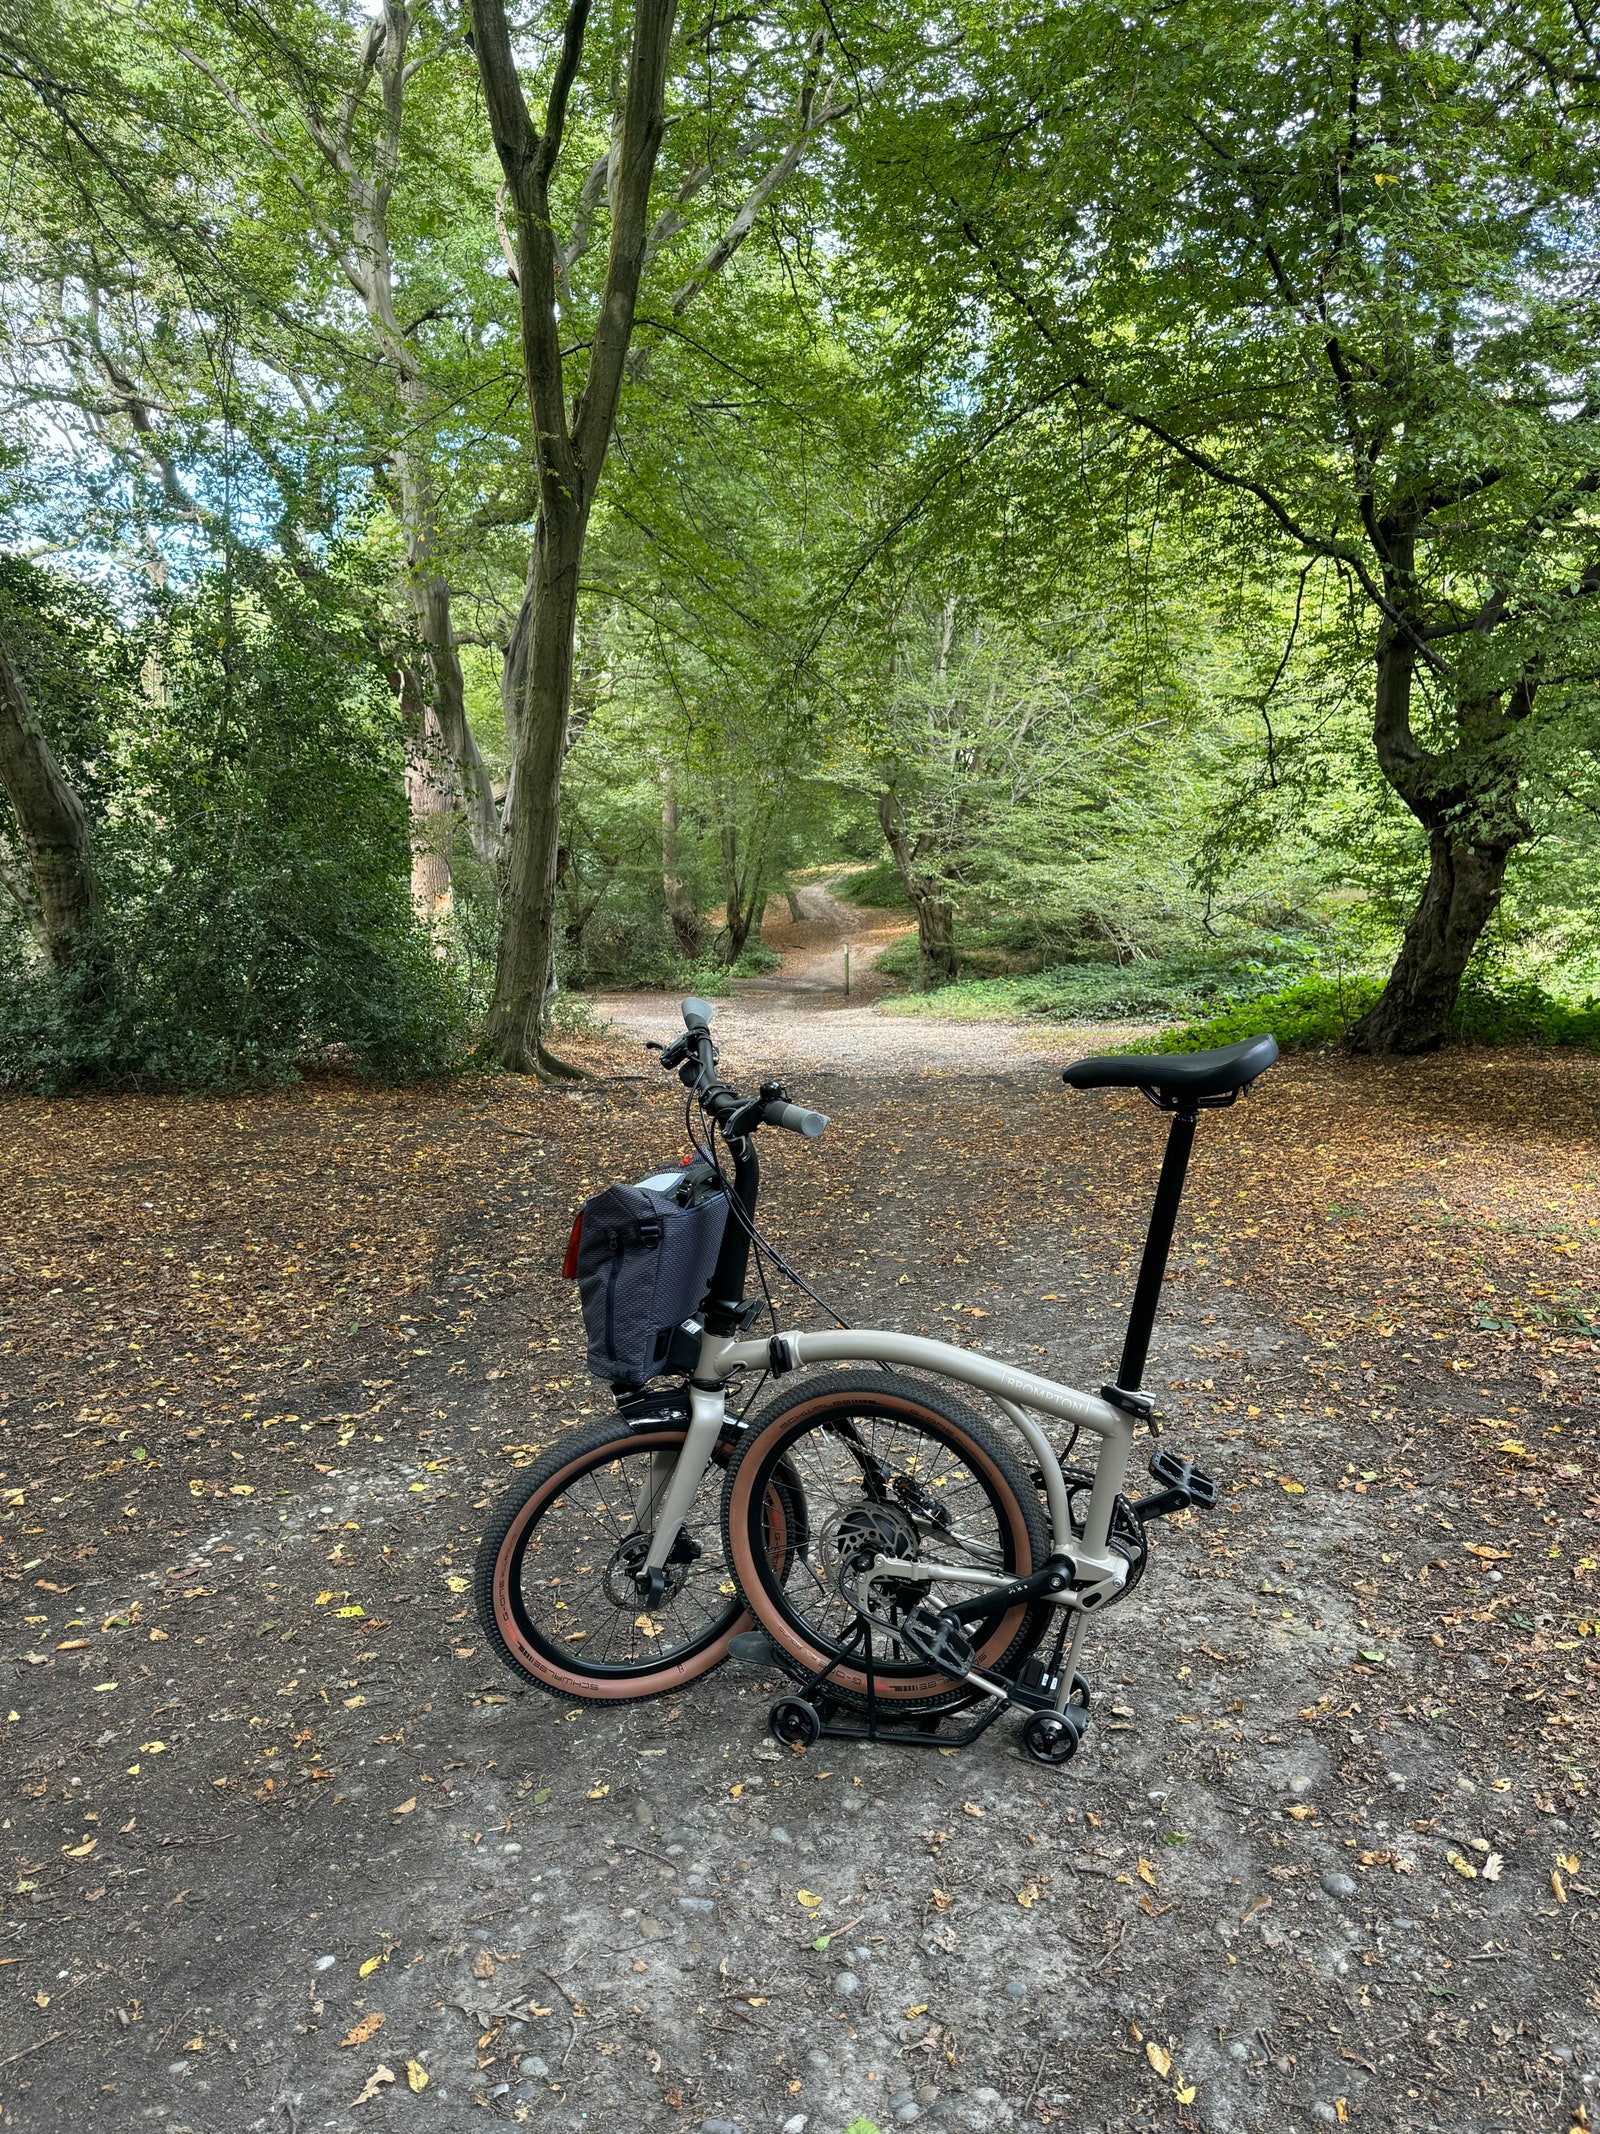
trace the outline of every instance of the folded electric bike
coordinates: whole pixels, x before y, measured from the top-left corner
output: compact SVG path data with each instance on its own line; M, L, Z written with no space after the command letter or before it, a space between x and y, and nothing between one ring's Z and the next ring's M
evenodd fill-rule
M1158 1449L1148 1466L1156 1488L1139 1498L1123 1493L1137 1430L1154 1422L1141 1381L1199 1111L1232 1105L1278 1057L1270 1035L1196 1055L1120 1055L1077 1062L1062 1077L1074 1089L1135 1088L1172 1119L1117 1377L1092 1395L943 1342L878 1330L780 1331L767 1289L767 1265L815 1296L759 1230L757 1133L768 1126L816 1137L829 1123L769 1082L749 1097L718 1079L709 1003L684 1001L685 1033L660 1053L685 1086L693 1155L677 1168L592 1197L574 1223L566 1269L580 1284L592 1367L614 1386L616 1415L562 1435L504 1496L479 1547L477 1595L486 1634L512 1668L564 1697L622 1701L680 1688L722 1661L733 1640L795 1681L769 1714L775 1739L799 1747L828 1735L950 1748L973 1740L1007 1708L1023 1712L1022 1745L1040 1763L1063 1764L1076 1753L1088 1723L1089 1690L1076 1666L1089 1620L1129 1595L1144 1573L1153 1521L1216 1503L1216 1485L1190 1462ZM754 1393L731 1409L730 1388L793 1378L753 1417ZM986 1395L1015 1438L976 1412L960 1392ZM1071 1426L1063 1457L1051 1445L1049 1422ZM1069 1463L1085 1432L1097 1448L1089 1464ZM753 1260L763 1294L744 1296Z

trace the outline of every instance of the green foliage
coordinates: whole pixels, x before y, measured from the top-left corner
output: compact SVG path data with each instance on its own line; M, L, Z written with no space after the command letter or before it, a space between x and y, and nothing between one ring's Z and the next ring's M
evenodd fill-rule
M879 1012L932 1015L953 1020L981 1020L1012 1016L1060 1021L1108 1022L1179 1018L1197 1013L1211 1003L1268 994L1281 985L1286 971L1304 966L1307 950L1298 943L1271 940L1250 947L1138 957L1124 964L1098 961L1056 966L1030 976L968 980L924 994L892 998L881 1003ZM909 958L904 944L878 960L880 969L895 963L909 976L916 969L913 943Z
M346 619L247 555L188 599L165 606L134 639L123 676L142 658L147 688L136 704L124 685L79 713L75 747L93 761L99 802L95 852L106 906L93 952L65 977L20 953L6 958L0 1004L0 1083L57 1090L76 1083L197 1088L289 1080L313 1066L342 1066L384 1080L440 1071L461 1056L466 1004L456 973L416 921L409 892L409 844L393 701ZM115 625L103 606L85 626L101 637Z
M911 905L898 870L891 859L883 858L869 866L850 873L832 884L832 893L839 899L862 908L888 910L911 910Z
M1176 1053L1217 1048L1266 1031L1275 1037L1283 1051L1336 1045L1378 996L1382 982L1371 976L1344 979L1312 974L1279 991L1227 1002L1209 1016L1137 1049ZM1600 1000L1591 997L1577 1004L1558 997L1536 981L1501 978L1474 972L1464 981L1450 1028L1452 1038L1487 1045L1550 1045L1600 1049Z

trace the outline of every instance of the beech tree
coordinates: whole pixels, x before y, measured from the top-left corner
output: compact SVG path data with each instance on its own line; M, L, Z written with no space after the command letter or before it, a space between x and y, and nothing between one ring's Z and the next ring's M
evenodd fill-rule
M801 22L698 20L676 36L676 0L637 0L621 13L616 45L591 30L589 0L572 0L559 26L539 123L531 113L504 0L471 0L473 38L494 145L501 165L519 307L524 388L531 422L533 533L522 605L507 649L506 689L515 748L503 877L502 931L485 1040L507 1068L546 1075L568 1072L542 1043L541 1027L553 945L560 781L573 689L573 650L586 542L624 388L641 371L648 348L635 345L642 285L659 260L664 285L651 324L668 334L741 248L763 211L798 169L808 143L849 106L829 73L827 16ZM674 90L683 100L670 114L677 141L666 204L652 215L652 197ZM603 270L594 280L581 273L602 217L610 218ZM583 162L580 182L568 183L575 143ZM707 209L720 217L707 243Z
M1207 513L1211 540L1248 569L1328 577L1371 660L1370 733L1376 765L1425 840L1425 882L1383 995L1351 1033L1357 1049L1414 1052L1441 1040L1468 960L1499 901L1509 857L1535 834L1540 809L1593 744L1600 659L1600 369L1588 241L1600 156L1592 61L1557 15L1481 19L1457 3L1396 16L1358 0L1138 12L1084 0L1051 13L976 21L941 90L882 117L864 166L875 182L866 227L899 274L921 328L915 350L981 402L970 427L1026 434L1037 458L1036 505L1098 490L1153 516Z

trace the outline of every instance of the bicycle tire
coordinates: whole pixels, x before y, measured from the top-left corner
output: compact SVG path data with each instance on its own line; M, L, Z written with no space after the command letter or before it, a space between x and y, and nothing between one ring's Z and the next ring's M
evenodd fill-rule
M595 1665L570 1649L570 1642L591 1636L565 1602L561 1609L577 1627L562 1631L533 1619L524 1574L538 1528L587 1478L627 1462L681 1450L686 1432L671 1426L632 1430L606 1419L584 1429L568 1431L505 1491L486 1524L476 1556L474 1586L476 1608L485 1637L503 1663L526 1681L565 1699L605 1703L641 1701L680 1690L717 1667L727 1655L729 1641L752 1621L722 1558L708 1563L696 1587L712 1586L724 1606L709 1610L698 1592L704 1618L689 1636L648 1656ZM650 1614L621 1571L610 1588L598 1577L612 1615L597 1609L600 1623L612 1622L612 1636L667 1616L688 1585L688 1571L678 1597ZM769 1545L787 1554L793 1533L804 1531L804 1515L780 1472L768 1494ZM701 1489L712 1486L727 1456L720 1447ZM625 1515L614 1510L609 1526L622 1546ZM590 1572L590 1564L576 1565L583 1549L568 1541L575 1571ZM547 1590L564 1582L565 1569L542 1581ZM704 1521L720 1544L720 1520ZM600 1539L603 1522L591 1521L590 1536Z
M723 1494L724 1555L748 1605L774 1646L777 1663L797 1681L822 1672L841 1650L789 1597L794 1554L779 1555L759 1525L775 1477L787 1465L805 1495L810 1553L819 1510L807 1464L795 1455L802 1442L834 1425L872 1419L922 1434L945 1447L993 1513L1001 1566L1010 1575L1025 1575L1047 1559L1050 1545L1044 1512L1026 1473L993 1428L943 1387L875 1370L830 1372L778 1395L751 1424L729 1467ZM879 1701L903 1716L952 1710L983 1694L917 1663L879 1662L874 1646L875 1691ZM971 1627L979 1666L992 1673L1012 1671L1037 1644L1053 1615L1048 1607L1017 1606ZM816 1693L855 1710L866 1707L865 1668L842 1659ZM807 1594L826 1583L811 1566L812 1587L800 1581L797 1589Z

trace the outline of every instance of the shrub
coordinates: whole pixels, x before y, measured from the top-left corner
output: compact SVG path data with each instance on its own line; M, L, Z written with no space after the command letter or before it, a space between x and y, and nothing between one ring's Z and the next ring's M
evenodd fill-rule
M309 1065L338 1064L386 1081L410 1078L454 1065L465 1045L467 1005L459 979L417 920L409 890L410 848L396 707L366 645L328 606L277 580L261 559L240 558L228 596L216 581L169 608L142 634L160 689L101 702L91 734L80 711L74 753L94 767L96 861L105 902L96 938L70 972L51 971L32 956L0 954L0 1084L58 1090L78 1082L198 1088L292 1080ZM35 707L48 727L53 703Z
M1163 1052L1189 1052L1224 1046L1266 1030L1285 1051L1337 1044L1382 991L1382 980L1370 974L1348 979L1312 974L1277 992L1230 1001L1205 1018L1167 1033L1150 1049ZM1449 1028L1452 1036L1463 1041L1494 1045L1543 1045L1600 1047L1600 1001L1566 1002L1533 980L1514 980L1478 972L1467 975Z

